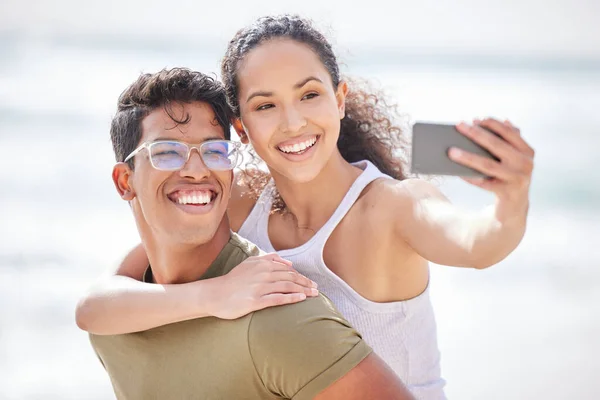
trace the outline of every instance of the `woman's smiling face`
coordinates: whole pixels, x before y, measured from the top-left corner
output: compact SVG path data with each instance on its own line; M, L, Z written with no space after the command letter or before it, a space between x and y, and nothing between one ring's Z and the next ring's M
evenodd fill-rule
M337 142L340 130L340 121L344 114L344 101L347 87L344 82L334 89L330 75L318 56L309 46L290 39L273 39L258 46L249 52L239 65L238 72L240 115L244 129L258 155L265 161L272 173L280 175L297 182L308 182L316 177L337 149Z

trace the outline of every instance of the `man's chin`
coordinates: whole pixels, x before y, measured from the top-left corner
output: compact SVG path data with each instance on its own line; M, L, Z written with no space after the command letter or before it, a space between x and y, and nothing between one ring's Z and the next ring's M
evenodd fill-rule
M176 227L175 233L171 236L171 241L175 240L177 243L182 245L199 246L205 245L213 241L216 235L218 230L218 225L211 229L209 226L195 227L185 226L187 227L180 227L178 230Z
M171 201L166 214L161 219L160 225L167 229L162 232L168 236L167 241L173 244L192 245L201 245L209 243L215 236L224 220L226 211L220 201L222 196L218 195L206 205L184 204L178 204Z
M226 210L215 207L212 211L207 214L188 214L176 213L172 219L164 221L170 225L169 231L173 239L182 244L199 245L207 244L213 240L220 230L220 228L225 221L224 219Z

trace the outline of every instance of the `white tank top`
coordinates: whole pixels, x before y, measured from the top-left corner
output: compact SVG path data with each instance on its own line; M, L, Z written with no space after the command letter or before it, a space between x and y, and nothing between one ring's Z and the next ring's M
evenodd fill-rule
M410 300L387 303L378 303L366 299L351 288L348 284L326 267L323 257L324 246L331 234L358 198L365 187L374 180L380 178L392 178L382 173L369 160L353 164L364 170L354 182L338 207L323 227L306 243L296 248L278 251L279 255L293 262L294 269L318 283L320 291L328 297L345 317L362 335L364 339L373 349L396 373L418 399L434 400L445 399L443 389L446 382L441 378L440 363L440 356L437 344L436 326L432 307L429 296L429 287L420 295ZM238 233L269 253L275 251L268 236L268 222L271 208L274 185L272 179L260 196L250 214L244 222Z

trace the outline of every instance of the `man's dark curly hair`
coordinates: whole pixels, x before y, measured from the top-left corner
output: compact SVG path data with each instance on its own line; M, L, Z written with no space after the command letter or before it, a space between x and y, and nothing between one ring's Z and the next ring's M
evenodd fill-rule
M172 106L181 103L205 102L211 106L216 116L215 124L219 124L223 128L226 140L230 138L230 127L232 114L227 103L223 85L217 80L210 76L185 68L175 68L171 69L165 69L153 74L148 73L143 74L120 95L116 114L112 120L110 133L116 160L121 163L138 145L142 136L141 125L143 118L156 109L162 107L172 120L177 124L185 124L189 122L191 116L185 114L181 120L174 116ZM130 159L130 167L133 168L133 164Z

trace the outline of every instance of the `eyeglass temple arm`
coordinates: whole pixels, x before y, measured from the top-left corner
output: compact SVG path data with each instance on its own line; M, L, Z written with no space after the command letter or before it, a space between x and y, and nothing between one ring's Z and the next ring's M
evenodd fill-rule
M147 147L148 143L144 143L141 145L126 157L123 162L126 162L133 158L134 156L142 150Z

